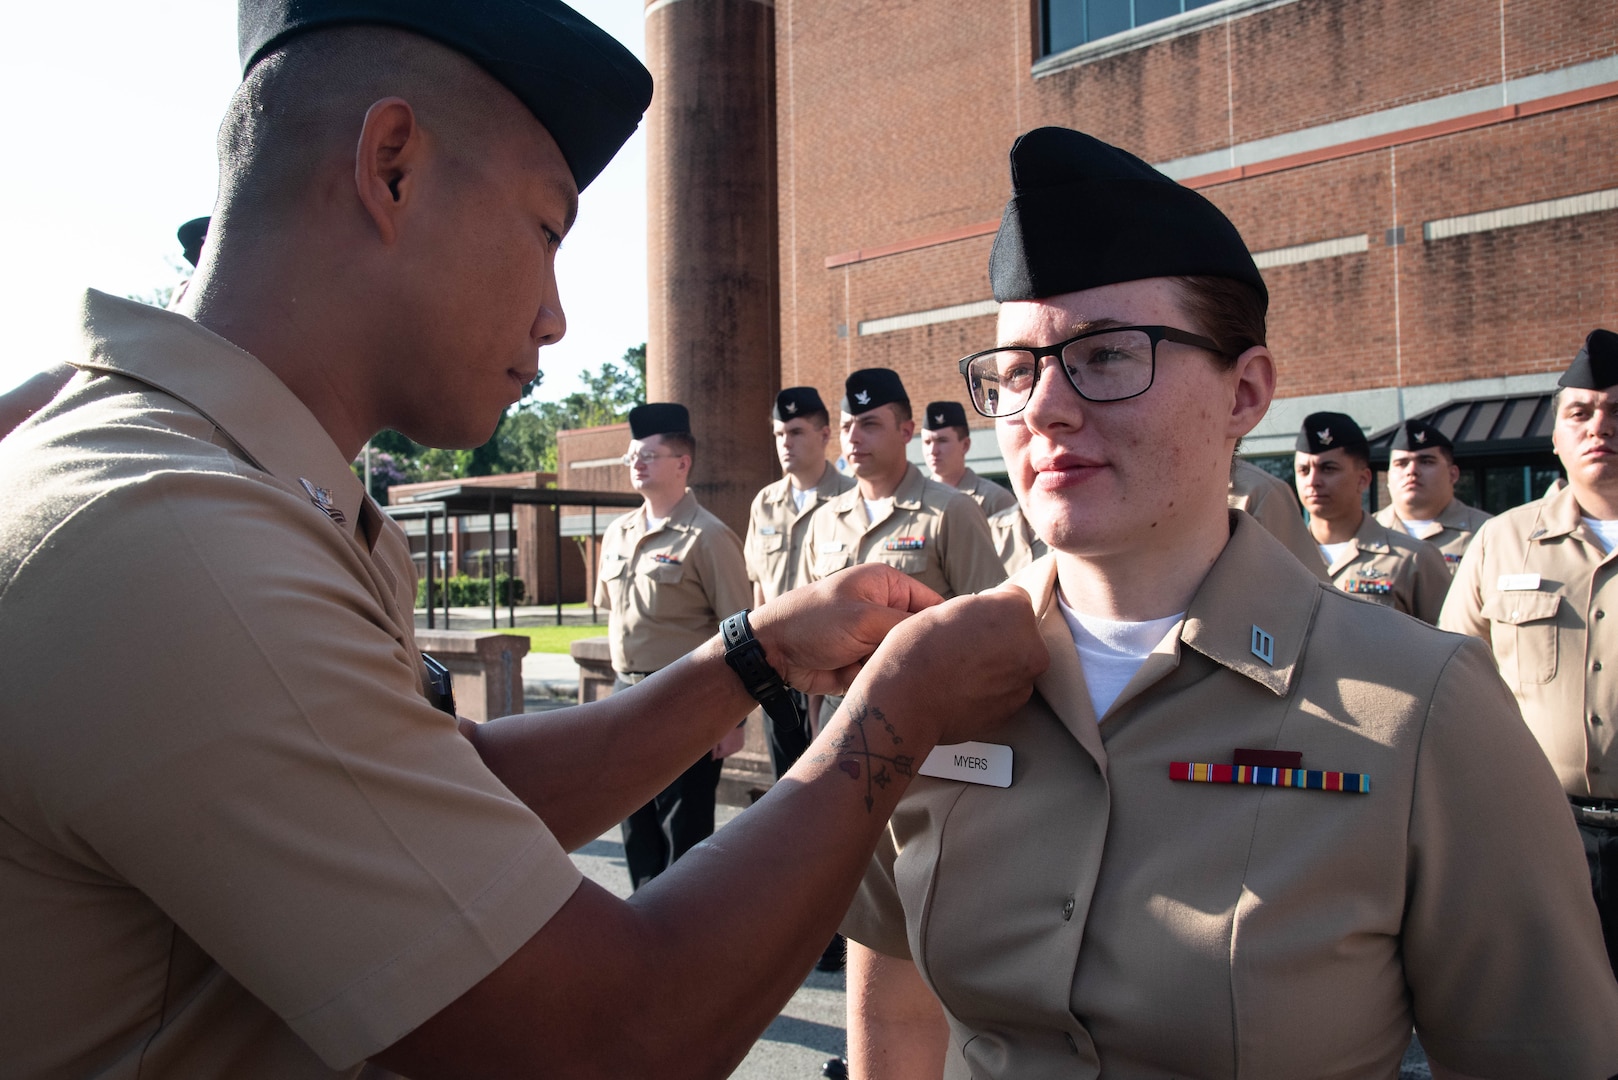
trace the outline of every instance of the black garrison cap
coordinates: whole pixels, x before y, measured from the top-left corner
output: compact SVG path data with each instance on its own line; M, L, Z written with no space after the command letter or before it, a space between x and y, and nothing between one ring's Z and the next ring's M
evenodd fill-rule
M967 420L963 405L954 401L938 401L927 404L923 426L927 430L937 430L950 427L967 427Z
M1595 329L1587 337L1585 343L1558 382L1561 387L1604 390L1618 383L1618 333L1604 329Z
M631 408L628 417L632 439L639 440L656 435L690 433L689 413L684 405L673 403L648 403Z
M205 216L192 219L182 224L177 231L177 238L181 244L184 258L194 267L198 266L201 250L212 218Z
M1363 430L1353 418L1338 412L1315 412L1306 417L1300 430L1295 446L1296 451L1313 454L1321 454L1336 449L1347 449L1352 456L1369 458L1369 445Z
M852 416L856 416L886 404L897 402L910 403L899 374L888 368L868 368L854 371L845 379L845 395L840 404L842 412Z
M1437 427L1418 419L1405 420L1396 430L1388 447L1392 451L1416 452L1421 450L1438 448L1453 451L1453 443Z
M782 390L777 394L772 412L772 419L783 423L811 414L828 412L817 390L812 387L791 387Z
M244 77L260 57L300 32L333 26L360 24L385 25L411 31L459 51L477 63L519 98L551 134L569 165L578 189L583 190L602 170L637 127L652 97L652 78L643 65L615 39L558 0L290 0L239 0L238 39Z
M1083 133L1059 127L1042 127L1023 134L1014 144L1010 153L1013 194L1005 209L990 255L990 276L996 301L1033 300L1120 282L1159 277L1220 276L1253 285L1267 299L1266 285L1236 228L1221 211L1199 193L1178 184L1137 157Z

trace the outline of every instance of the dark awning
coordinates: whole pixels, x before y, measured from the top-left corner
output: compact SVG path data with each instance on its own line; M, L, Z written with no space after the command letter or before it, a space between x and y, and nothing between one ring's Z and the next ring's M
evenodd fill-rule
M1552 453L1551 434L1554 423L1553 392L1546 392L1457 400L1411 417L1425 421L1437 428L1453 442L1456 460L1526 454L1548 454ZM1369 436L1372 464L1384 468L1390 457L1389 445L1398 427L1397 423Z

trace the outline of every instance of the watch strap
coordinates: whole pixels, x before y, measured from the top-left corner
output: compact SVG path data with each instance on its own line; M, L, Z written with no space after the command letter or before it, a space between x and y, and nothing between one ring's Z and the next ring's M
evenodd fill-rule
M792 693L778 672L769 664L762 645L754 636L748 618L750 609L745 609L722 620L720 628L725 647L725 659L741 680L745 689L761 705L778 729L791 729L802 724Z

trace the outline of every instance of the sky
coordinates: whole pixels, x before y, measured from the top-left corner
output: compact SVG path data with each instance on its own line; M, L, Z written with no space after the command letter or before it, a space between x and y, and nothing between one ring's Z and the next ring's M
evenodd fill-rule
M238 79L234 4L226 0L171 0L155 5L89 0L84 3L15 5L0 43L0 143L8 152L0 168L0 246L9 256L0 266L0 393L73 353L80 299L86 286L119 295L146 294L180 279L181 256L175 231L184 220L210 213L217 189L214 145L218 124ZM547 375L536 397L554 400L583 388L577 377L647 339L645 138L644 125L581 197L580 217L558 253L558 276L569 329L564 340L540 351L540 365ZM570 0L573 5L645 60L642 0Z

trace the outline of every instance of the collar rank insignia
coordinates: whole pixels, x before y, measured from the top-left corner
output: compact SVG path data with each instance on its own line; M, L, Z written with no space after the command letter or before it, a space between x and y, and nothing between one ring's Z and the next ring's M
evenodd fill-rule
M922 550L925 542L925 536L900 536L887 540L884 544L884 550L891 551L909 551Z
M1176 781L1295 788L1293 789L1365 794L1370 793L1370 780L1367 774L1303 769L1301 752L1289 751L1236 749L1231 764L1184 762L1171 762L1169 769L1170 779Z
M1270 666L1274 667L1274 639L1270 634L1255 624L1251 628L1251 653Z
M1329 428L1320 430L1316 433L1318 441L1324 445L1330 445L1333 441L1333 436Z
M796 402L788 401L783 409L789 414L794 414L797 410L798 407Z
M324 513L334 522L341 525L346 523L346 516L335 504L334 498L330 490L318 487L305 478L300 477L299 482L314 505Z
M864 405L869 403L870 399L869 391L858 391L855 395L855 401L859 404Z
M653 554L652 559L659 564L680 565L680 560L664 553L659 552Z

